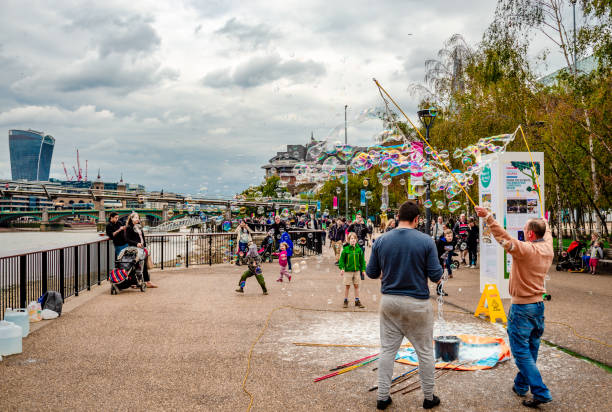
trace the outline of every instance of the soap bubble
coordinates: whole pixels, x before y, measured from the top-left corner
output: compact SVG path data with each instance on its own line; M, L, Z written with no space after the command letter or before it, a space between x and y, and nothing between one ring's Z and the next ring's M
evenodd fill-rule
M328 299L327 303L330 305L332 304L332 299Z
M392 180L392 179L391 175L387 172L386 172L382 174L381 175L379 179L380 183L384 186L388 186L391 184Z
M458 148L456 148L453 153L453 158L458 158L462 157L463 153L463 150Z
M442 209L444 208L445 204L443 201L439 200L437 201L436 202L436 208L441 210Z
M448 209L452 212L454 212L461 207L461 203L458 201L450 201L448 205Z
M418 196L421 196L426 193L426 186L422 184L418 184L413 186L414 193Z
M288 218L290 215L289 209L285 208L281 210L281 216L284 218Z
M231 230L232 226L230 221L224 221L222 225L222 230L227 232Z
M261 191L257 191L254 196L255 200L257 201L261 201L263 197L263 195Z
M423 204L425 208L429 209L430 208L432 207L432 201L430 200L425 200Z

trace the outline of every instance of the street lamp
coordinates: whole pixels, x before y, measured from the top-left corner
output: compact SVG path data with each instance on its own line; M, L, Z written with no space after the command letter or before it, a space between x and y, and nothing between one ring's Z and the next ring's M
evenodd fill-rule
M348 172L349 174L348 167L348 158L345 162L345 172L346 176L345 187L345 216L348 220ZM347 111L348 105L345 105L344 109L345 113L345 146L347 146L348 145L347 140Z
M337 195L340 195L341 191L341 189L338 185L338 187L336 187L336 191ZM338 216L340 216L340 211L339 200L339 196L337 197L338 199Z
M364 194L365 202L365 216L367 222L368 216L368 202L367 193ZM369 181L366 179L364 179L363 183L364 187L367 188L369 184Z
M570 0L572 4L573 8L573 63L574 75L578 74L577 73L576 58L576 4L577 0Z
M421 122L424 126L426 130L425 140L429 145L429 135L430 127L432 126L436 116L437 116L437 111L433 106L428 109L420 110L417 113ZM431 209L426 207L426 230L427 234L431 234ZM430 183L431 182L427 181L426 190L426 201L429 201L431 196ZM424 157L427 161L427 154L424 149Z

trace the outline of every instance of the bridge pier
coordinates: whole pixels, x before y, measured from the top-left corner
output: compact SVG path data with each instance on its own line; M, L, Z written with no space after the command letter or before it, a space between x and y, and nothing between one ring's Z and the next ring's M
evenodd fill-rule
M168 205L166 204L164 204L162 208L162 219L161 217L162 223L167 222L169 218L168 215Z
M47 208L42 209L42 216L40 226L40 231L49 231L50 227L49 218L49 213Z
M99 210L99 217L96 225L98 233L99 232L104 232L106 227L106 223L105 210L103 206L101 206Z

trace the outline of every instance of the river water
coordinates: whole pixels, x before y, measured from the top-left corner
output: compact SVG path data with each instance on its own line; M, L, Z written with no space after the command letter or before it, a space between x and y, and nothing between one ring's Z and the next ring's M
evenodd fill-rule
M0 257L9 256L25 253L57 248L85 243L95 241L101 239L101 236L93 229L87 229L70 231L54 232L0 232Z

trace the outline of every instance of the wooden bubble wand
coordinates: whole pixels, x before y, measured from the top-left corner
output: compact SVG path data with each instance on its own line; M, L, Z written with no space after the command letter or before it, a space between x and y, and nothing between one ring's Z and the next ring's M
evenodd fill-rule
M393 104L402 114L418 134L423 142L428 146L437 157L439 157L438 152L433 148L406 114L385 89L381 86L379 82L374 78L373 80L380 91L386 95ZM477 206L461 183L458 180L455 175L451 172L450 168L446 164L446 162L442 161L442 164L448 172L449 174L465 194L468 199L475 208Z

